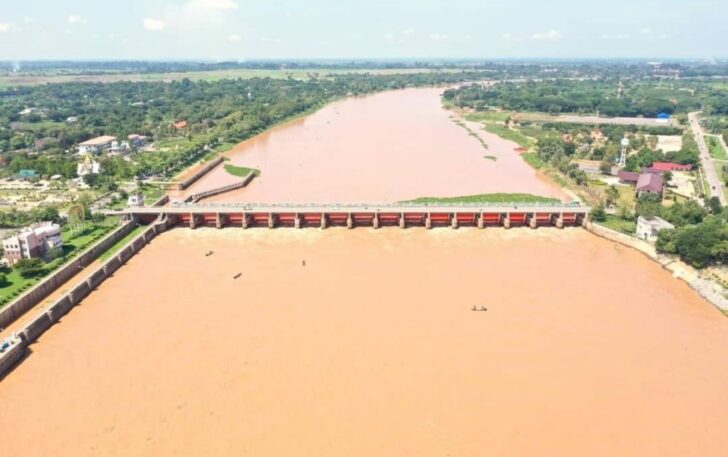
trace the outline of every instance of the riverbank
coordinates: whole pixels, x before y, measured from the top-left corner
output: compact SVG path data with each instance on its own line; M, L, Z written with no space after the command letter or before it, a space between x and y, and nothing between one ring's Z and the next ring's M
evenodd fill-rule
M598 236L631 248L643 254L660 265L675 277L685 282L703 298L728 316L728 301L725 288L717 281L703 275L700 271L672 256L662 255L658 253L653 245L647 242L619 232L597 223L589 223L585 229Z

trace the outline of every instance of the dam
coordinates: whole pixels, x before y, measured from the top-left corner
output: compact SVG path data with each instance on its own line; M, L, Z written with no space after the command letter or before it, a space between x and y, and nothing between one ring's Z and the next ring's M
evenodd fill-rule
M562 227L583 225L588 221L589 207L573 204L485 204L383 204L379 205L351 204L229 204L182 204L169 207L140 207L108 212L109 215L119 215L149 223L161 217L168 218L171 225L183 225L192 228L207 226L220 228L229 227L251 228L258 227L274 228L279 227L301 228L310 227L326 228L332 226L352 228L359 227L424 227L430 229L434 227L476 227L481 228L501 226L506 228L524 226L535 228L542 226Z

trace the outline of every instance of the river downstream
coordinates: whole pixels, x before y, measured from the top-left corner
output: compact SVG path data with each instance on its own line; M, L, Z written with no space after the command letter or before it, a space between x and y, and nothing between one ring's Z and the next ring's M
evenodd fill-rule
M550 456L577 457L723 457L728 446L728 320L687 286L642 254L579 229L395 229L179 229L160 235L30 347L30 355L0 383L0 448L5 456L188 456L517 457ZM348 146L345 127L337 150L325 117L370 108L371 102L385 108L384 121L357 138L374 137L384 145L396 99L410 105L412 117L439 101L435 90L396 92L342 102L239 146L232 159L236 164L261 167L264 175L256 184L227 198L267 201L395 200L424 195L461 195L485 192L527 192L559 197L561 191L522 164L507 142L489 141L491 154L503 154L497 161L485 160L479 143L445 115L441 136L425 130L429 145L422 161L415 148L400 149L406 158L393 158L386 174L356 175L380 167L381 151L370 155L371 163L354 154L350 166L311 168L312 174L294 174L299 164L318 164L317 152L300 145L305 157L295 163L291 151L271 145L295 144L293 132L301 132L303 146L318 134L344 157L361 145ZM393 185L394 171L413 165L427 181L406 180L405 189ZM454 179L433 164L451 162L447 170L460 169L460 178ZM315 177L328 185L302 185ZM196 186L208 186L221 169ZM445 151L449 160L436 158L433 151Z

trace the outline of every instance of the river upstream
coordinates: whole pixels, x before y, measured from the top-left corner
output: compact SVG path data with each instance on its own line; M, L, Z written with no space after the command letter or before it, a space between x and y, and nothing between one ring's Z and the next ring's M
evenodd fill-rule
M728 447L728 319L685 285L642 254L576 229L459 229L334 229L174 230L159 237L38 340L28 358L0 383L0 445L3 455L42 456L424 456L635 456L724 456ZM276 136L311 124L304 119L239 147L232 160L243 165L260 166L268 179L238 193L252 199L323 199L325 188L308 189L299 181L284 182L293 165L273 166L291 153L276 149ZM374 174L347 192L342 178L329 181L340 199L401 199L448 190L435 179L398 188ZM480 183L463 170L447 195L500 191L523 191L558 196L560 192L533 174L515 175L516 189ZM324 115L353 103L390 105L389 96L412 107L411 117L422 116L423 105L439 110L435 90L395 92L338 103L324 110ZM465 144L481 145L443 114L440 150L454 161L469 160L450 144L457 131ZM503 141L504 149L489 146L502 160L479 159L494 167L508 163L513 146ZM419 152L402 148L389 163L418 163ZM360 125L372 137L381 137L387 127L375 122ZM246 161L247 147L269 162ZM340 148L328 150L349 154L342 134ZM319 180L333 172L317 167ZM300 163L315 163L315 152ZM340 174L357 178L346 166ZM377 186L397 192L391 198ZM488 174L472 164L473 174ZM433 143L441 136L426 131ZM443 170L429 169L432 178Z

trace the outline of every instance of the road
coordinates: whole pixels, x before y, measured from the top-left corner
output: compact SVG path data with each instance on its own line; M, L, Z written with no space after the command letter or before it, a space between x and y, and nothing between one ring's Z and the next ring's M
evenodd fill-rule
M723 206L727 204L722 182L711 157L705 140L705 136L702 128L699 122L699 112L695 112L688 115L690 126L692 130L699 149L700 157L705 179L707 180L710 188L710 195L717 197Z
M546 122L558 122L571 123L588 124L629 125L634 125L654 127L673 127L675 122L671 119L667 122L652 118L628 117L607 117L591 116L572 114L564 114L555 116L539 113L532 113L518 112L517 117L521 120L526 120Z

